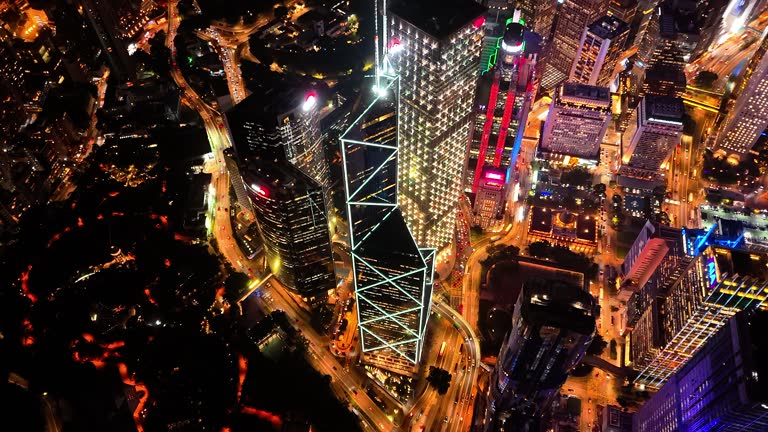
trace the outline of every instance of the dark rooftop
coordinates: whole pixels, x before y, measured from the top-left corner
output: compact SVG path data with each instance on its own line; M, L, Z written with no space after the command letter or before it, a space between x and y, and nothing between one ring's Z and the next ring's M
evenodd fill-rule
M611 16L604 16L593 22L589 27L589 31L602 39L608 39L612 40L629 30L628 24L618 18Z
M575 97L583 99L591 99L598 103L605 103L610 104L610 90L606 87L595 86L573 82L566 82L562 85L562 89L559 95L566 97Z
M248 160L247 168L243 174L243 179L247 186L252 184L256 184L262 189L266 189L266 196L279 196L288 197L306 194L306 190L319 189L320 186L300 170L287 162L278 162L266 161L256 158Z
M595 330L595 310L594 299L591 294L577 285L568 283L558 280L535 279L526 280L523 289L522 310L523 319L527 322L540 325L547 325L559 328L570 329L581 334L592 334Z
M407 21L423 31L440 40L445 39L483 14L487 9L475 1L469 0L400 0L393 3L390 7L391 13Z
M317 94L313 87L305 84L297 83L289 83L283 80L279 80L251 89L252 93L239 103L226 112L228 120L242 117L248 118L252 121L261 120L266 125L278 124L278 117L300 108L307 97L311 92Z
M646 95L646 104L647 116L659 119L674 121L681 121L685 111L682 100L681 98L666 96L650 95Z

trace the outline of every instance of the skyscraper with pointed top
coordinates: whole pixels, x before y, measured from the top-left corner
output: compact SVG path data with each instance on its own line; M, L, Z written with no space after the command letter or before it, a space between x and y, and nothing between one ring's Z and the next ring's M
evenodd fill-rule
M353 113L354 120L340 138L343 172L354 285L363 362L405 375L412 375L417 371L421 356L431 303L435 250L419 247L408 227L399 206L398 193L398 166L400 147L398 125L399 77L389 65L390 57L398 54L397 50L376 38L377 64L373 92L363 94L359 109Z

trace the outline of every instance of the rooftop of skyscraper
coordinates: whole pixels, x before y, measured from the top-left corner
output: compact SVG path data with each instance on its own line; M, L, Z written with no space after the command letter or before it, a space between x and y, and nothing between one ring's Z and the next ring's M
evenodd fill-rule
M390 9L392 13L409 22L423 31L440 40L444 39L473 21L479 26L483 22L477 21L487 9L475 1L469 0L422 0L418 1L408 0L399 0L391 5Z
M297 191L293 188L305 189L309 186L314 185L319 188L319 187L312 179L297 168L287 162L280 162L266 161L255 158L248 161L246 169L243 174L243 180L254 192L259 193L266 197L275 197L287 194L290 190Z
M681 122L685 111L683 104L682 99L674 97L649 94L645 96L646 114L648 118L653 118L659 120Z
M589 31L602 39L614 39L630 28L627 23L613 16L604 16L593 22L589 27Z
M566 101L581 102L588 102L595 103L609 107L611 102L609 89L605 87L594 86L590 85L573 82L566 82L562 84L561 90L558 94L558 99L562 99Z
M522 310L522 316L528 323L553 326L559 328L567 328L581 334L592 334L595 330L595 310L594 299L589 292L576 285L557 280L550 280L535 278L526 281L523 289Z
M283 80L276 80L257 87L249 88L252 92L249 96L226 112L227 118L244 116L253 121L261 121L273 123L277 123L278 116L288 113L301 107L313 96L313 103L319 103L318 94L311 86L294 83Z

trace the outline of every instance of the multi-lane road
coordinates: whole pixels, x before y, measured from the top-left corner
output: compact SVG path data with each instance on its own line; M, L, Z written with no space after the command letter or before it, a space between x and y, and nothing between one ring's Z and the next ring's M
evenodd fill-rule
M716 73L720 79L716 82L715 89L722 91L735 68L751 56L760 44L760 40L768 22L768 9L754 19L740 32L733 33L721 43L714 42L712 47L693 62L686 67L689 83L698 72L706 70ZM749 40L753 40L752 44L748 44Z

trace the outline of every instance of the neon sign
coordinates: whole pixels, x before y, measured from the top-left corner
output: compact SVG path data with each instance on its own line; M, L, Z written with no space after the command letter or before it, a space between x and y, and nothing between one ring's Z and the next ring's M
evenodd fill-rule
M500 180L504 180L504 176L502 174L493 172L488 172L487 174L486 172L485 178L489 179Z
M707 270L710 288L714 286L717 282L717 270L715 261L714 257L710 257L707 262Z

